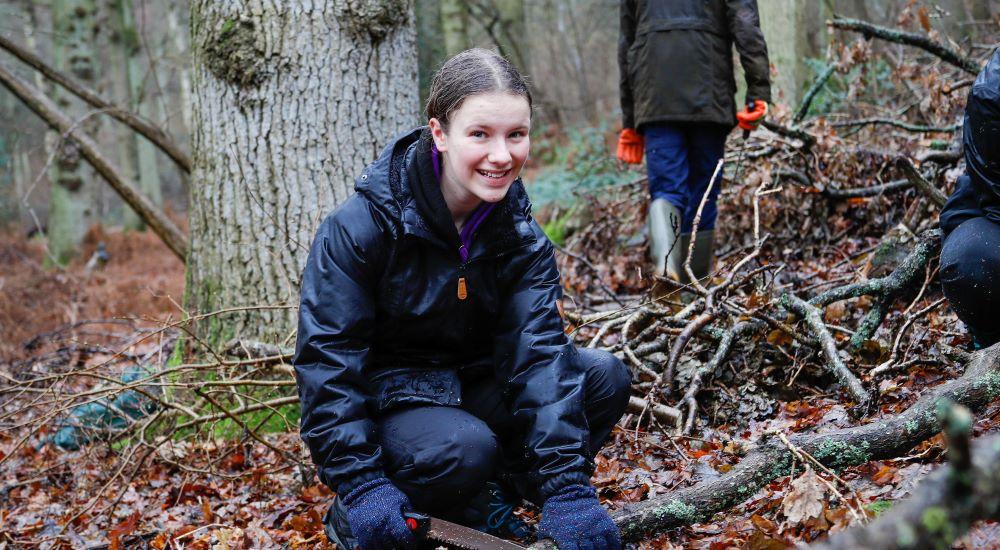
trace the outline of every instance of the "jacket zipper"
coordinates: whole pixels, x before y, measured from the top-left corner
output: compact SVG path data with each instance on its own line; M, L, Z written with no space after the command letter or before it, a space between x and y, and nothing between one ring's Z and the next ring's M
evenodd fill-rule
M465 272L468 266L474 261L489 259L496 259L531 245L531 242L527 242L500 252L491 256L483 256L475 258L470 258L459 263L459 275L457 283L457 289L456 294L459 300L463 301L467 299L468 295L468 284L465 276ZM465 246L460 244L459 251L459 256L461 259L461 249Z
M469 260L464 260L460 263L459 270L459 276L457 284L457 297L460 301L464 301L468 296L468 292L466 280L464 274ZM459 257L462 258L462 250L465 249L465 245L461 244L459 248Z

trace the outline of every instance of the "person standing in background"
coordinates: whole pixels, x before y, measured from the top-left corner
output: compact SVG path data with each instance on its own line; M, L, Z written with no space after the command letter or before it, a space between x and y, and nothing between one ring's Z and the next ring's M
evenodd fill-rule
M620 35L618 53L623 124L616 156L625 163L640 164L645 151L651 200L649 215L650 254L656 274L684 282L683 267L691 238L696 239L691 261L692 270L699 280L711 274L719 183L713 184L695 235L691 235L695 215L717 164L723 156L726 137L737 121L746 132L755 129L765 117L771 99L768 51L760 26L757 0L622 0L620 7ZM736 93L732 49L735 44L747 81L746 108L737 113L734 97Z

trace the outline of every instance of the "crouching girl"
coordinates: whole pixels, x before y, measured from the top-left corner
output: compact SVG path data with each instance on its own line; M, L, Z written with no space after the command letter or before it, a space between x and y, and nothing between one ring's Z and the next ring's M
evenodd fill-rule
M509 513L522 496L542 507L538 536L555 540L561 549L621 547L620 535L590 483L594 457L625 410L631 377L623 364L607 352L576 348L568 341L556 306L562 291L551 244L530 215L530 204L518 175L529 154L531 95L522 77L502 56L475 48L449 59L434 77L427 105L428 125L398 136L357 179L355 194L329 215L318 230L303 276L295 367L302 410L301 431L323 482L338 494L327 516L327 533L341 548L412 548L416 543L403 518L403 511L416 510L502 535L524 536L523 526Z

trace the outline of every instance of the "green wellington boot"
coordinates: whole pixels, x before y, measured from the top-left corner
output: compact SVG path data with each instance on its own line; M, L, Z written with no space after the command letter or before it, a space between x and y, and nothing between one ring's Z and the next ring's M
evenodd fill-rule
M648 219L650 231L650 257L654 264L654 273L659 276L665 276L679 281L682 274L682 265L681 260L683 256L680 240L680 232L681 214L678 208L665 199L655 199L650 206Z
M697 279L701 282L712 274L714 255L715 233L714 229L697 231L695 238L695 245L691 261L691 269ZM682 260L686 257L690 245L691 233L686 233L681 235L681 246L683 247ZM681 262L680 270L682 273L681 282L687 283L691 282Z

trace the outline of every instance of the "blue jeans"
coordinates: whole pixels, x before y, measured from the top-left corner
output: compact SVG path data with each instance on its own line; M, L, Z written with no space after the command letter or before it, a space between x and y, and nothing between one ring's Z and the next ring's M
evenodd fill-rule
M730 129L725 126L714 123L679 122L675 123L654 123L643 127L649 186L652 199L666 199L682 212L681 233L690 233L696 213L717 164L724 154L725 141ZM721 186L721 174L709 194L699 225L699 230L714 229L717 216L717 200Z

